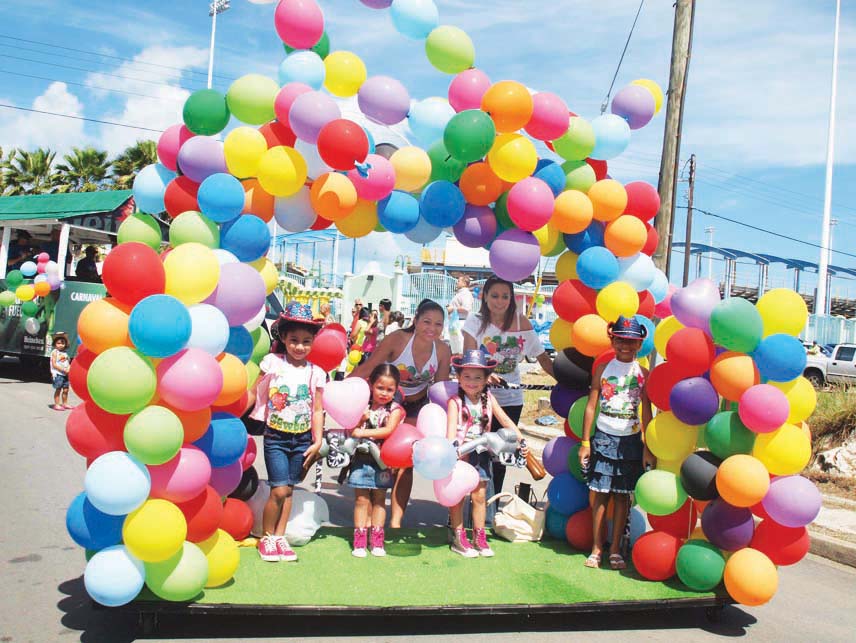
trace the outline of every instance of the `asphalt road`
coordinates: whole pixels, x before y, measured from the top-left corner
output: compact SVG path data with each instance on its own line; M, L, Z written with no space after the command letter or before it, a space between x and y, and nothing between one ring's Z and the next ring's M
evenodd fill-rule
M389 641L406 639L495 642L537 636L539 643L564 640L578 632L590 640L704 641L722 637L751 636L753 641L852 641L856 632L856 570L811 556L797 565L780 570L780 590L769 605L758 608L726 607L717 623L708 622L702 610L650 610L646 612L524 617L358 618L264 618L213 616L188 618L164 617L160 620L159 640L206 641L213 639L292 641ZM93 608L84 591L81 575L85 564L83 552L67 535L63 521L68 503L81 490L86 463L67 445L63 428L67 414L49 410L52 392L46 378L21 380L16 362L0 359L0 531L0 565L4 600L0 601L0 642L49 641L126 642L140 637L134 615ZM408 513L411 524L443 518L443 510L429 501L430 489L417 486L415 510ZM334 497L333 485L325 484L333 521L349 520L349 499Z

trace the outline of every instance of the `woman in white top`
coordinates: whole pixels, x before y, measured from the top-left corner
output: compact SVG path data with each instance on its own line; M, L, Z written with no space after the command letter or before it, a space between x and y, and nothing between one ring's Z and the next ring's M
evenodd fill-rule
M470 278L465 275L458 277L456 285L457 289L456 293L447 307L447 311L449 314L449 337L451 349L453 354L461 354L463 349L463 340L461 334L461 329L466 320L472 312L474 305L474 299L469 287L470 285Z
M523 315L518 313L512 283L493 275L487 279L482 289L480 312L469 316L462 329L464 351L471 349L481 349L499 362L488 382L498 385L501 378L510 384L520 384L521 378L518 364L527 357L536 358L545 372L553 377L553 362L545 351L529 320ZM516 425L519 421L524 401L523 391L519 389L492 388L491 392L499 404ZM505 474L505 466L498 463L493 463L493 479L496 494L501 492ZM490 430L497 431L501 427L494 421Z

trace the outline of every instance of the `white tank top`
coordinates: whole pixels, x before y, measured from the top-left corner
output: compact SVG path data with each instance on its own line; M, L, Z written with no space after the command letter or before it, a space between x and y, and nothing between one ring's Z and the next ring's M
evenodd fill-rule
M400 373L400 386L406 396L411 396L427 388L434 380L438 365L436 344L432 342L432 352L429 358L419 371L417 371L412 351L412 346L416 335L411 332L411 337L403 351L393 362Z
M613 359L605 367L600 380L599 413L597 421L597 430L616 436L625 436L635 434L641 430L641 422L639 416L639 407L645 383L645 376L641 367L637 361L623 362Z

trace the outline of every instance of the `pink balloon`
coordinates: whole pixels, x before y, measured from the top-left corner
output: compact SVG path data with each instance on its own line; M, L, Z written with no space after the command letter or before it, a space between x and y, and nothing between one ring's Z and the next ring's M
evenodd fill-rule
M157 375L158 381L157 392L161 399L177 409L187 411L196 411L212 405L222 389L223 383L222 371L214 356L198 348L189 348L163 360L157 367Z
M552 215L555 199L553 192L547 183L540 179L533 177L528 177L513 185L508 194L507 207L509 216L519 229L532 232L546 225Z
M548 92L541 92L533 95L533 112L530 120L525 127L525 131L534 138L545 141L554 140L562 136L568 130L569 124L568 108L565 102L555 94Z
M458 459L451 474L445 478L433 481L433 485L435 496L440 504L447 507L455 506L467 495L477 488L479 484L479 475L476 469L467 462Z
M232 463L223 467L212 467L209 484L222 496L227 496L235 490L240 483L243 471L240 457L239 459Z
M456 112L472 109L480 109L482 98L491 85L490 78L482 71L478 69L469 69L459 73L452 79L448 91L448 98L449 102Z
M323 13L314 0L280 0L274 15L275 28L279 36L284 43L296 49L310 49L321 39L324 29L324 20Z
M310 91L298 95L294 100L289 111L288 118L289 126L297 138L306 142L314 144L317 140L320 130L329 122L341 117L340 109L333 99L327 94L316 91Z
M431 436L445 438L447 431L447 414L443 407L434 403L429 403L422 408L419 412L416 425L417 431L421 434L424 439Z
M391 193L395 184L395 171L390 161L384 157L376 154L369 154L361 168L355 168L348 171L347 175L354 185L356 189L358 197L365 200L376 201L383 199Z
M249 436L245 451L243 455L240 459L242 471L245 471L251 467L255 461L257 456L257 443Z
M442 381L435 383L429 387L428 394L430 402L440 406L444 411L447 407L449 398L458 394L458 383L450 381Z
M151 477L151 488L150 497L165 499L175 503L185 502L198 496L204 490L210 479L212 470L209 460L203 451L194 446L184 445L174 458L161 465L147 466Z
M166 129L161 135L158 141L157 148L157 154L161 164L173 171L177 171L177 161L179 150L184 143L195 135L182 124L175 124Z
M246 263L233 262L221 266L218 284L214 291L203 303L210 304L221 310L231 327L239 326L253 319L265 302L266 292L265 283L259 272Z
M325 387L322 400L323 409L343 428L347 430L355 428L359 423L368 405L370 394L370 389L367 381L357 377L352 377L344 380L329 382Z
M50 255L46 252L42 252L37 255L37 259L38 263L42 263L46 264L50 259Z
M665 298L655 306L655 315L660 319L664 319L672 314L671 307L671 301L672 295L679 289L674 285L669 283L668 292Z
M769 384L760 384L749 387L740 397L738 409L738 415L747 428L757 433L768 433L776 430L782 426L787 420L790 411L788 399L781 390Z
M290 110L293 103L299 95L313 91L312 87L306 84L298 82L291 82L283 86L276 96L274 103L274 109L277 120L281 123L287 124Z

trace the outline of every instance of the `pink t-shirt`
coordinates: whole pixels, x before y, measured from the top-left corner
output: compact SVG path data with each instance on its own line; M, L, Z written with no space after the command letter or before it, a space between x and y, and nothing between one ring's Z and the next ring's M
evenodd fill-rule
M451 398L454 402L457 410L458 417L456 439L461 445L468 441L477 438L483 433L481 420L483 416L483 410L481 400L474 402L465 397L463 406L462 408L460 396ZM486 427L484 432L489 432L492 419L492 406L493 396L489 392L484 411L487 415Z

